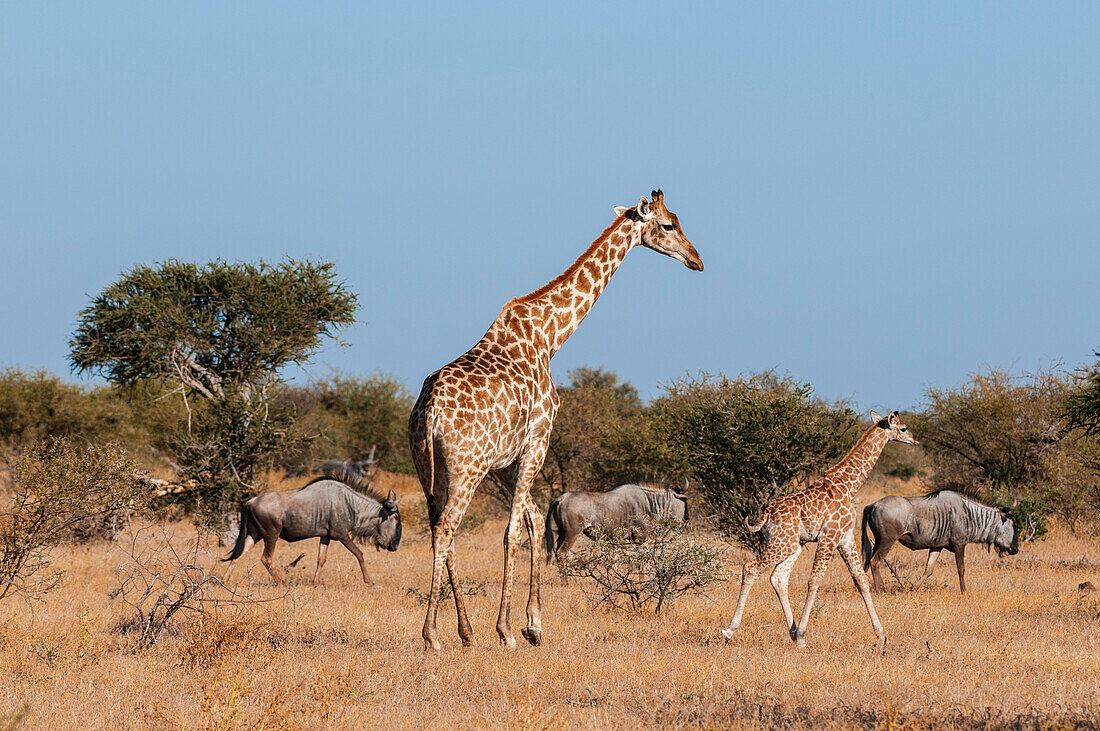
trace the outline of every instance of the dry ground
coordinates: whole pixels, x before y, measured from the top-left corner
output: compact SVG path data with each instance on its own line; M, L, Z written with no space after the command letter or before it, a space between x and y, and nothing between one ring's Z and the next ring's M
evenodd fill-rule
M440 611L446 647L439 655L424 654L419 634L424 611L415 593L427 590L429 550L414 482L397 483L405 502L405 537L397 554L367 552L376 587L362 586L352 556L334 543L320 586L310 585L317 542L280 546L277 558L284 566L305 550L307 558L288 571L292 583L282 599L202 624L187 621L152 650L133 651L133 639L118 630L127 608L108 597L127 558L122 544L99 543L59 550L56 563L67 571L66 584L40 602L6 601L0 606L0 728L20 722L27 728L316 728L460 726L484 727L731 726L927 727L1100 726L1100 598L1079 598L1076 586L1087 579L1100 584L1100 541L1060 530L1045 541L1023 546L1019 556L1002 559L972 549L968 566L969 595L960 597L949 554L924 590L883 595L875 601L890 638L883 653L876 647L866 614L839 559L834 560L811 621L808 650L800 651L789 641L774 594L765 580L757 585L739 635L727 646L716 640L732 613L743 554L730 550L731 580L708 597L684 599L670 619L591 610L579 584L563 585L552 568L543 595L545 645L508 652L497 646L494 627L499 591L503 521L495 518L459 538L459 571L476 586L482 581L488 593L469 600L478 645L467 651L459 646L451 602ZM253 550L235 572L264 596L278 595ZM792 582L792 601L799 612L810 556L803 554ZM917 576L924 556L895 549L901 575ZM211 567L225 550L210 546L203 559ZM884 483L867 487L863 501L880 496ZM172 528L183 538L194 531L181 523ZM523 621L523 599L512 615Z

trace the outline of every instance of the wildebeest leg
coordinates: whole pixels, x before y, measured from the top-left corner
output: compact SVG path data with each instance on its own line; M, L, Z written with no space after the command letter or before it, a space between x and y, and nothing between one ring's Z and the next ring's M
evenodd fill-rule
M318 557L316 570L313 579L314 584L318 583L320 571L326 561L328 545L331 539L327 537L321 537L319 547Z
M923 573L917 581L915 585L915 589L919 589L927 578L931 576L934 567L942 549L930 549L928 554L926 567Z
M276 535L265 535L263 539L264 541L264 550L260 560L278 584L282 584L283 580L277 573L273 561L273 557L278 538Z
M884 562L888 553L896 542L896 538L884 537L878 537L869 563L874 585L874 589L879 592L885 592L885 585L882 579L880 571L882 563Z
M352 539L350 533L338 538L341 544L345 546L356 558L360 566L364 584L370 585L374 584L368 576L362 552Z
M965 593L966 589L965 584L965 566L964 559L965 547L966 543L953 548L955 555L959 580L960 590L961 593Z
M796 631L792 633L792 638L796 643L798 647L805 647L805 635L810 614L814 605L818 591L825 575L832 552L836 547L836 543L823 536L817 546L809 580L805 606Z
M236 564L236 561L243 557L254 544L255 546L255 541L250 534L246 536L243 550L241 556L236 560L230 561L226 572L222 580L222 582L227 584L230 580L230 576Z
M732 638L735 631L739 628L751 588L766 567L774 567L793 553L797 554L802 548L797 542L786 542L771 538L760 556L749 560L744 565L740 591L734 615L729 626L720 632L727 642Z
M802 545L797 545L795 551L789 556L778 564L773 571L770 578L771 583L779 599L788 630L793 634L796 629L792 610L789 602L788 589L789 577L795 563L802 551Z
M837 548L852 577L856 588L864 600L871 622L873 630L880 641L885 641L885 633L875 610L868 580L861 563L855 539L854 530L849 530L841 539Z

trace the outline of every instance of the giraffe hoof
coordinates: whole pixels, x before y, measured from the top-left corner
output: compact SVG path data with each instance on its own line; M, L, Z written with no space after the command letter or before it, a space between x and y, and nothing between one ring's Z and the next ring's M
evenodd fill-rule
M542 631L538 628L525 628L521 630L522 636L533 646L537 647L541 645L542 639Z
M441 646L438 640L429 640L425 639L424 646L425 652L438 652L441 650Z
M804 638L797 638L796 641L796 647L803 650L807 648L807 644Z
M728 629L724 629L719 632L723 638L725 643L729 643L733 638L734 632Z
M516 648L516 639L512 636L500 636L500 642L503 647L510 650Z

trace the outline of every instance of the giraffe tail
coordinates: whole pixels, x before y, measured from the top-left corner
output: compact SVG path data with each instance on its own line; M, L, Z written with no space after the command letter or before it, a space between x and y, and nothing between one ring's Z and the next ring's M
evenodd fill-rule
M745 518L745 527L751 532L759 532L770 518L770 514L771 510L769 505L764 511L759 522L755 524L751 524L748 522L748 518Z
M434 494L434 401L430 398L425 410L425 433L428 468L428 481L425 489L428 494Z

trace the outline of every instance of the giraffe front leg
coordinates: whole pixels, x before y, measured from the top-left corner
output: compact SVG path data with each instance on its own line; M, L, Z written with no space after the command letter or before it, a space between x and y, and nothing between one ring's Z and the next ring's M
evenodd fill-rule
M542 466L548 445L549 428L545 434L534 436L527 449L516 464L513 502L505 540L505 562L500 611L497 624L498 634L502 643L509 648L515 647L515 640L511 630L510 615L512 594L514 587L515 556L521 541L520 530L521 522L525 524L530 537L532 558L530 592L527 607L527 625L521 633L526 640L533 645L540 645L542 634L540 604L540 541L542 537L543 517L530 496L531 490L535 477Z
M513 503L504 539L504 574L502 583L501 602L497 624L497 631L501 643L509 649L515 649L516 641L511 630L510 614L511 608L512 593L514 586L514 575L515 557L520 542L519 531L519 526L524 510L525 496L520 496L517 490Z
M542 640L540 587L541 583L541 572L540 539L545 528L545 520L537 505L528 495L525 510L525 524L527 528L531 549L531 563L530 590L527 608L527 627L520 631L522 635L532 646L539 646Z
M861 563L855 541L854 532L848 531L838 545L837 548L852 577L856 587L863 599L874 631L880 642L885 643L886 639L885 633L875 610L868 580Z

